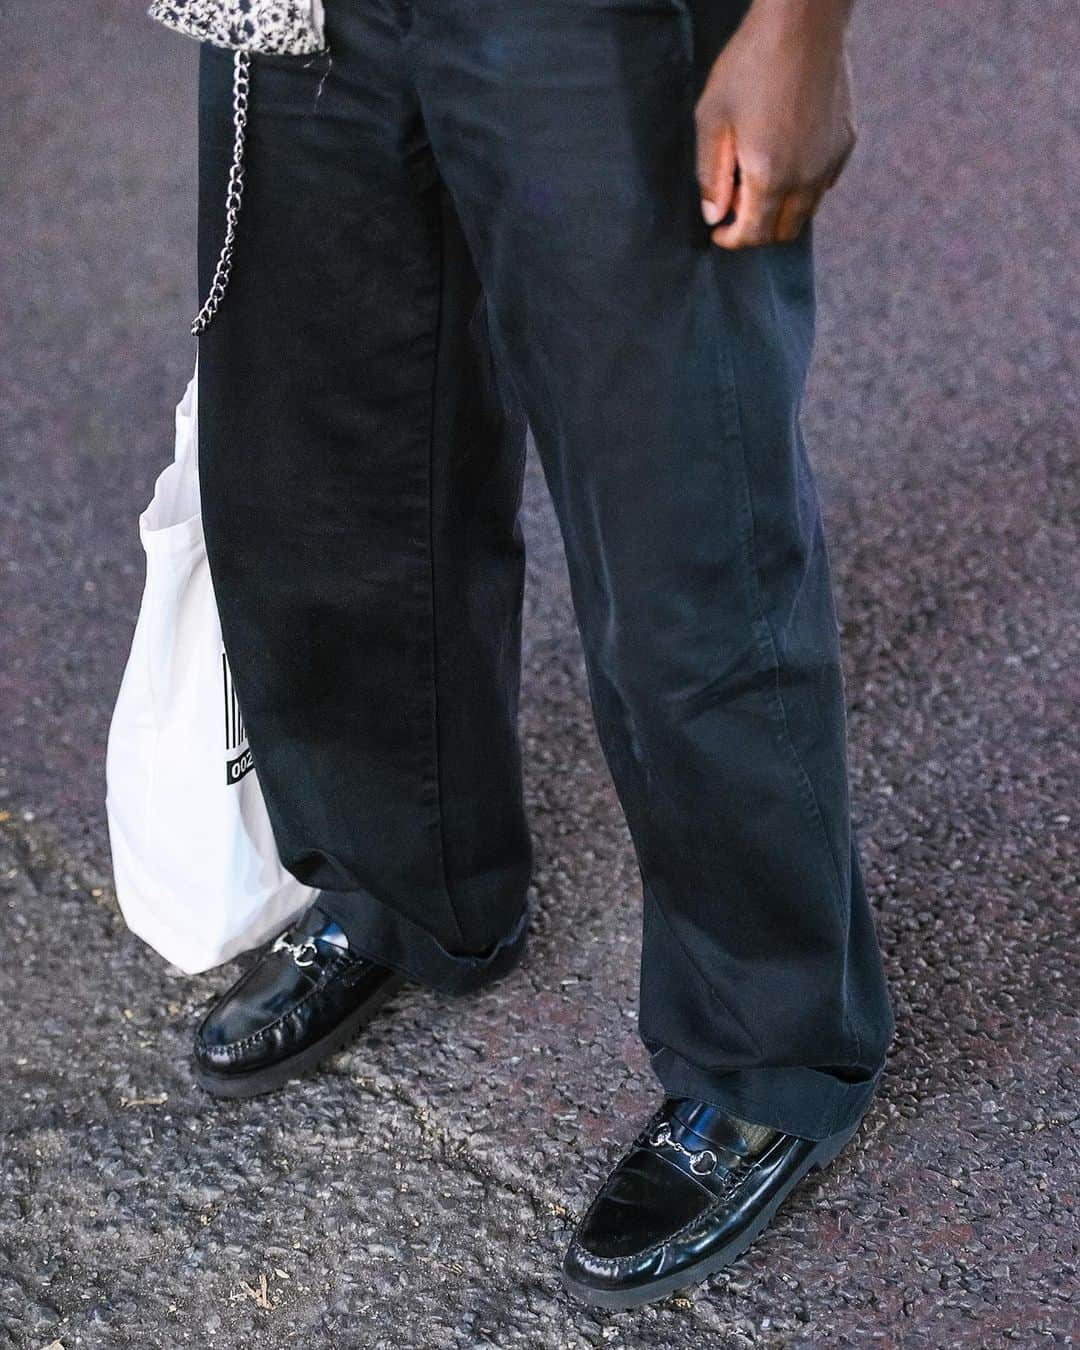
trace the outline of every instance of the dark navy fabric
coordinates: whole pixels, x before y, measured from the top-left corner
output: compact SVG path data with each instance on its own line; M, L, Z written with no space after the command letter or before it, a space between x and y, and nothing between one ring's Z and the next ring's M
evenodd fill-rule
M648 0L327 0L329 58L255 58L243 209L230 291L200 346L200 463L207 545L233 675L283 863L314 887L360 951L444 990L471 984L522 924L531 863L516 729L524 553L519 522L526 421L531 425L563 534L597 726L640 863L644 903L640 1032L669 1096L701 1098L782 1130L817 1138L845 1129L867 1105L893 1026L850 822L838 633L819 504L797 417L814 330L811 240L730 254L711 245L696 200L693 106L703 73L738 20L740 5ZM222 204L232 142L231 54L205 46L201 65L200 270L204 291L221 244Z

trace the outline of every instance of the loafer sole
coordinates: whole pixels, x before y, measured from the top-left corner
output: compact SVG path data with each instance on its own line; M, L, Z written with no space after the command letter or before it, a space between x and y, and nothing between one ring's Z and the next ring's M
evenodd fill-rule
M856 1133L860 1122L850 1129L822 1140L785 1187L777 1193L749 1227L729 1243L698 1263L651 1282L623 1290L607 1290L579 1282L563 1268L560 1272L563 1287L576 1299L584 1303L612 1310L625 1310L662 1299L684 1288L698 1284L725 1268L746 1251L768 1227L780 1207L795 1188L810 1172L822 1170L829 1165Z
M374 1015L405 983L405 977L395 973L388 976L379 989L338 1023L320 1039L296 1054L260 1068L231 1074L214 1072L195 1061L194 1074L199 1085L214 1096L226 1098L246 1098L275 1090L290 1080L307 1074L340 1050L371 1021Z

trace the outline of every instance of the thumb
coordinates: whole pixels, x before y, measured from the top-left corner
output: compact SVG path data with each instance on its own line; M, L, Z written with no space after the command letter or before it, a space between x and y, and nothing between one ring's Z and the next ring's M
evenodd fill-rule
M705 133L698 141L698 180L701 198L701 212L705 223L711 227L717 225L727 216L733 201L736 158L734 132L729 126Z

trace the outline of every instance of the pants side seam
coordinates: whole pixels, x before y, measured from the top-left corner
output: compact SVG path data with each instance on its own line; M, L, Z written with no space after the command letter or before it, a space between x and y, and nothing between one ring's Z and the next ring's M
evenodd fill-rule
M445 822L443 801L439 706L440 695L439 682L437 617L436 612L437 598L435 580L434 459L436 453L438 400L443 344L443 329L445 298L445 226L443 217L444 203L440 187L437 204L438 235L437 252L437 297L435 314L428 445L427 492L428 571L430 608L431 701L432 738L436 811L438 820L437 840L438 848L438 865L449 913L456 929L458 941L464 949L467 945L450 889L446 867Z
M769 700L786 749L793 765L801 796L815 828L819 832L835 883L837 905L846 932L850 922L850 909L844 902L844 889L839 864L828 837L821 808L808 773L792 737L780 682L780 659L773 632L768 619L763 597L756 543L756 523L746 450L740 394L726 335L721 344L724 371L732 396L741 488L741 507L745 521L742 541L747 557L751 606L754 618L754 634L763 657L767 662L774 678ZM857 1057L862 1059L862 1045L858 1030L843 999L841 1019L855 1042Z
M739 1025L752 1043L756 1051L761 1052L758 1039L734 1006L720 992L698 962L697 958L676 929L655 891L649 888L648 893L663 924L683 954L688 964L701 980L712 996L725 1010L735 1023ZM655 1044L664 1045L658 1039Z

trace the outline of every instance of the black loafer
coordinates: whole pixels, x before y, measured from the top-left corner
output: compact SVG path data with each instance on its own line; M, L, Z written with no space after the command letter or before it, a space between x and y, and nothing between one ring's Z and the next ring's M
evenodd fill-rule
M682 1099L667 1099L602 1186L574 1236L563 1260L562 1277L566 1289L584 1302L612 1309L625 1309L656 1300L719 1271L749 1247L770 1222L783 1200L808 1172L825 1166L854 1134L859 1124L822 1140L810 1140L738 1119L706 1103Z
M310 1070L343 1047L405 981L401 975L351 952L345 933L315 905L275 943L211 1008L195 1036L194 1068L197 1081L209 1092L223 1097L245 1097L269 1091Z

